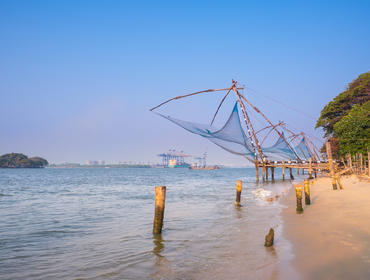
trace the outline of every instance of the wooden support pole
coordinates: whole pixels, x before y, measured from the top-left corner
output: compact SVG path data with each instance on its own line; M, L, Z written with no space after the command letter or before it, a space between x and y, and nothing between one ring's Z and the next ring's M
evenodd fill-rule
M363 174L363 156L361 152L360 155L360 174Z
M290 175L290 179L293 180L294 180L294 177L292 173L292 168L289 168Z
M309 175L309 179L313 179L312 172L312 158L310 158L309 161L309 167L308 171Z
M274 182L274 167L271 167L271 178Z
M340 176L339 173L336 177L336 180L338 185L341 190L343 190L343 185L342 185L340 180Z
M297 214L299 214L303 213L302 200L302 186L300 185L295 184L296 196L296 200L297 206L296 210Z
M283 159L282 165L283 163L282 172L282 177L284 181L285 179L285 162Z
M166 190L166 186L156 186L155 189L155 212L153 226L153 233L156 234L160 234L162 231L163 222L165 205Z
M273 246L274 240L274 232L273 228L270 228L269 232L266 236L265 238L265 242L264 246L269 247Z
M235 205L238 207L242 205L240 203L241 199L242 186L242 182L241 180L237 180L236 187L236 198Z
M264 164L263 163L262 170L262 175L263 183L265 181L266 175L266 168Z
M327 141L326 144L326 152L328 157L329 165L330 175L332 179L332 184L333 190L337 190L337 187L335 177L334 177L335 175L333 163L332 157L331 146L330 141Z
M255 159L255 163L256 175L256 182L260 181L259 180L259 172L258 161L259 160Z
M337 190L337 187L336 180L333 174L332 180L332 184L333 190Z
M310 189L309 182L308 180L304 180L304 185L305 199L305 203L306 205L310 205Z
M268 181L268 172L269 168L267 166L266 168L266 181Z

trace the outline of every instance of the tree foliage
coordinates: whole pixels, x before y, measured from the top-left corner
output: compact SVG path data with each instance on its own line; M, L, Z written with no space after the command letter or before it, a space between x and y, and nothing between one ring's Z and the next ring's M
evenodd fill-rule
M351 109L354 105L358 104L362 105L370 100L370 71L362 74L348 86L347 90L341 93L325 106L321 112L321 114L316 124L316 128L321 127L325 130L325 137L332 135L334 131L334 125L338 122L345 116L346 116Z
M341 155L348 153L362 153L366 154L369 146L370 134L370 101L369 101L362 105L358 104L353 106L346 116L345 116L339 121L334 125L334 134L338 137L339 141L339 150Z
M8 153L10 154L5 154L1 156L0 157L0 168L40 168L44 167L48 165L48 161L44 159L39 157L35 157L29 158L26 155L18 153Z

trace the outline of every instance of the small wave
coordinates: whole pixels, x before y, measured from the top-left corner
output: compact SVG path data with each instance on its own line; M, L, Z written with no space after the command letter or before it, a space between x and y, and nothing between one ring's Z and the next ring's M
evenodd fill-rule
M12 196L12 195L1 193L0 192L0 197L11 196Z
M265 190L261 188L258 189L251 192L256 196L254 197L256 197L260 199L266 198L266 197L270 196L272 192L270 191Z

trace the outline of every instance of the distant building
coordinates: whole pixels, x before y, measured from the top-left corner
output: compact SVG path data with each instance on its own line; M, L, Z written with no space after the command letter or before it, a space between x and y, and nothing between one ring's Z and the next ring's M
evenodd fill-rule
M84 163L86 163L86 165L92 166L99 165L98 161L94 160L88 160Z

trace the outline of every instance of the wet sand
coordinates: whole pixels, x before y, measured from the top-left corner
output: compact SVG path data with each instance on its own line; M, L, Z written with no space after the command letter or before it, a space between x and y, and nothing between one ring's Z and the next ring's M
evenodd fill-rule
M283 199L283 203L288 207L283 210L284 230L284 235L292 244L295 257L291 264L302 279L370 279L370 181L366 179L360 179L355 176L348 176L341 179L344 189L333 191L330 178L324 177L316 179L311 189L311 205L304 206L304 214L296 214L295 207L296 203L295 192L292 187L287 196ZM282 266L279 274L284 275L288 274Z

